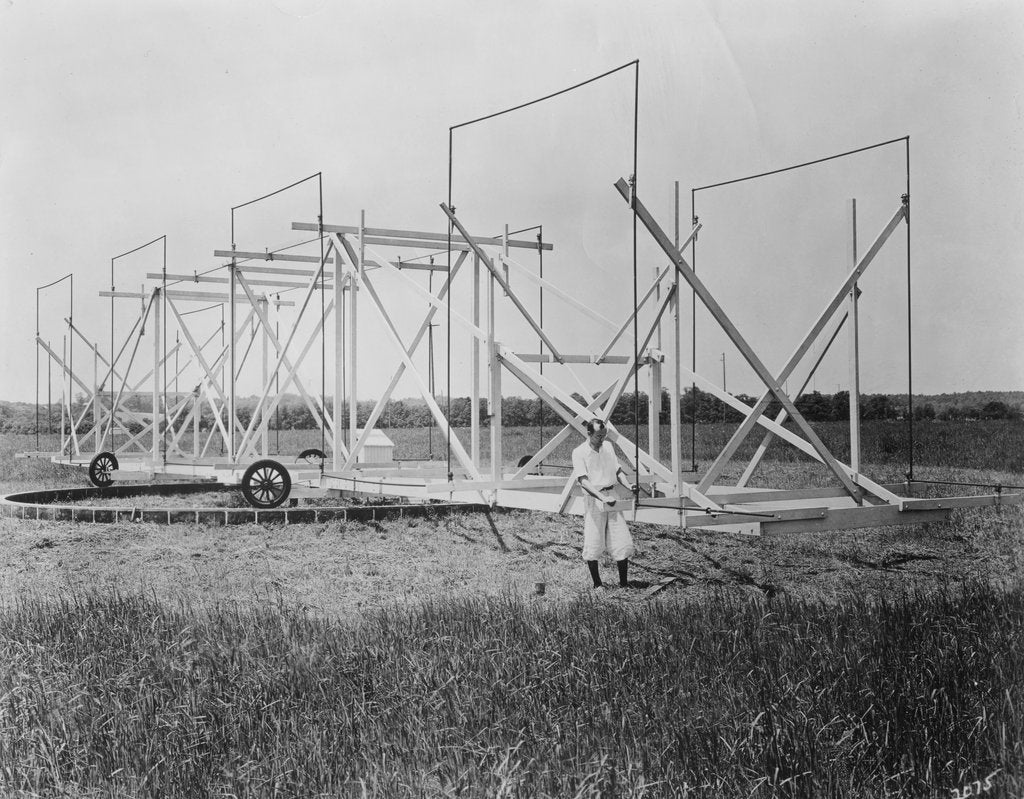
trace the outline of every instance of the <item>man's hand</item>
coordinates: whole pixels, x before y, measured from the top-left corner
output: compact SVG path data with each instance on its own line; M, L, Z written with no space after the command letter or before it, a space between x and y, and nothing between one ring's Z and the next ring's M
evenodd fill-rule
M614 507L618 499L612 494L606 494L602 496L603 503L608 507Z

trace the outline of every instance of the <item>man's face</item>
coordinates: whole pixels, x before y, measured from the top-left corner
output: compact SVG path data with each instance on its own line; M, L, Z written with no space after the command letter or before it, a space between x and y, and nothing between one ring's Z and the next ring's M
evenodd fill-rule
M596 449L600 447L607 435L607 429L603 426L596 426L593 432L588 435L589 441L592 447Z

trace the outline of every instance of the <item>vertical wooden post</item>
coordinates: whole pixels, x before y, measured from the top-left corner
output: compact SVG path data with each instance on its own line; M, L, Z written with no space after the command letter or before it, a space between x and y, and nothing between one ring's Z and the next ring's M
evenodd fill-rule
M336 473L341 471L344 464L344 458L342 454L342 437L344 426L343 412L344 408L344 360L345 356L344 311L345 293L340 252L336 252L334 259L334 314L334 385L332 447L333 455L333 469Z
M198 460L200 456L200 434L201 436L200 426L202 406L202 390L198 386L193 400L194 404L193 411L193 455L194 459Z
M93 403L94 444L94 453L99 455L101 442L100 431L101 420L100 415L99 390L98 373L98 345L93 343L94 357Z
M850 464L853 471L859 474L861 449L860 419L859 347L858 287L854 282L848 298L849 362L850 380L849 401L850 435ZM851 198L849 205L851 232L851 267L857 265L857 245L856 200Z
M60 434L60 454L64 455L65 445L65 407L67 400L66 396L67 378L66 370L67 350L67 337L63 335L62 342L61 379L61 411Z
M262 364L261 377L263 386L268 385L269 375L269 331L261 322L262 338ZM264 411L268 403L264 399L259 407L253 410L254 415L258 413L261 420L262 431L261 438L261 456L266 457L269 452L269 420L263 419ZM259 300L263 319L267 318L268 303L265 297Z
M679 303L680 289L679 283L680 279L678 270L673 270L675 291L670 306L673 323L673 386L670 398L670 427L671 441L670 450L673 479L675 484L672 488L674 495L679 493L681 477L680 405L681 380L680 357L680 307ZM677 251L679 246L679 182L675 181L675 244Z
M502 240L502 268L503 268L505 284L510 286L509 279L509 268L506 260L509 256L509 247L508 243L509 235L509 228L508 224L505 224ZM508 297L508 292L503 290L503 295Z
M52 435L52 357L49 340L47 343L47 432L48 436L47 445L47 449L51 451L52 443L48 440Z
M501 430L502 426L501 367L498 358L495 336L495 289L496 281L492 273L490 274L488 294L488 347L489 385L490 438L491 448L491 479L496 482L502 478L502 449Z
M153 334L153 351L154 355L153 366L152 401L152 447L151 456L154 469L159 464L162 426L162 420L160 416L160 402L161 394L160 390L161 338L161 312L160 289L155 289L152 303L154 316L151 329Z
M234 463L235 457L235 431L236 409L235 387L236 359L235 334L236 326L236 307L235 296L237 279L236 266L233 261L229 268L229 320L228 343L229 348L228 403L228 430L227 455L230 462Z
M648 351L649 372L650 376L648 410L648 429L649 435L648 452L655 461L660 460L660 405L662 381L662 354L658 351Z
M361 210L358 240L358 259L349 292L350 303L349 312L349 368L348 372L349 392L349 438L348 447L353 447L358 440L357 431L357 311L358 304L357 297L361 285L363 274L365 211Z
M480 426L479 422L480 410L480 341L475 335L471 337L471 460L477 469L481 468L480 457ZM473 277L473 302L472 321L475 326L479 327L480 321L480 265L479 256L474 253Z

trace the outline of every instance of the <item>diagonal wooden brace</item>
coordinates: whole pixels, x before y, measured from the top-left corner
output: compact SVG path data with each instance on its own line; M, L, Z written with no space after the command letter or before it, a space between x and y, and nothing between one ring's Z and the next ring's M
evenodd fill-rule
M679 273L687 282L767 388L766 395L774 395L801 429L805 436L849 495L859 502L863 491L853 483L788 397L780 384L760 359L704 284L675 247L672 241L656 222L623 178L614 185L674 265ZM731 457L723 450L712 469L699 483L698 488L702 493L706 493ZM740 427L750 424L740 438L738 430L734 438L738 440L735 446L739 445L756 423L756 416L760 416L764 409L756 407Z
M502 275L502 270L497 269L492 261L477 243L473 241L457 218L454 213L446 204L442 203L441 208L463 237L468 241L474 252L513 302L524 318L543 341L558 362L563 363L559 351L512 290Z

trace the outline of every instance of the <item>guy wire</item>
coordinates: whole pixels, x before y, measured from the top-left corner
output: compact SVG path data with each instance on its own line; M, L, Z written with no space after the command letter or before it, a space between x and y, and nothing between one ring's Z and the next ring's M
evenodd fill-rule
M634 196L637 164L638 92L639 84L639 60L636 59L593 77L535 99L449 127L448 158L448 207L453 215L456 210L452 202L453 146L453 133L455 129L465 127L531 106L575 90L632 66L635 67L634 92L633 160ZM447 391L448 395L447 413L448 417L448 465L449 481L452 480L450 439L451 433L450 339L451 321L451 289L447 301L448 325L448 361L447 365L448 379ZM631 201L633 216L633 260L634 282L634 309L637 305L636 216L635 202ZM637 411L638 395L638 376L636 372L638 365L635 360L634 375L634 438L638 439L638 415ZM451 253L453 221L449 219L447 259L449 274L451 269ZM637 359L638 337L637 321L634 313L634 354ZM639 480L639 445L635 444L635 462ZM488 408L492 415L494 409Z

